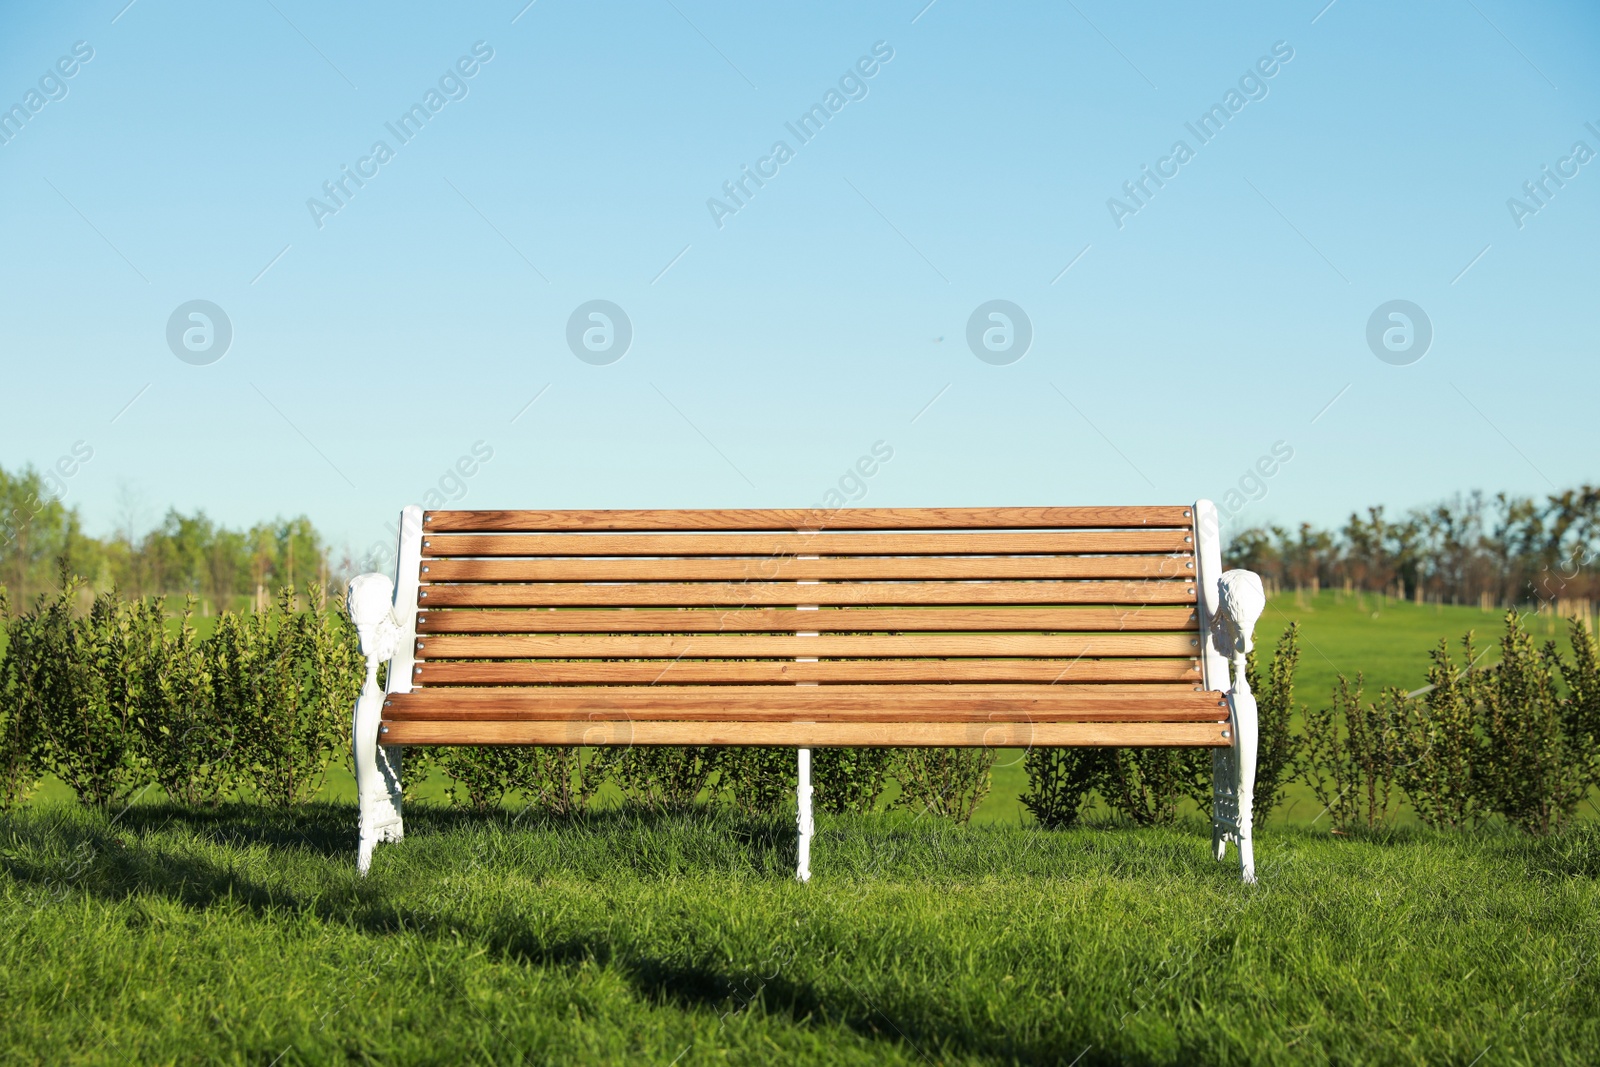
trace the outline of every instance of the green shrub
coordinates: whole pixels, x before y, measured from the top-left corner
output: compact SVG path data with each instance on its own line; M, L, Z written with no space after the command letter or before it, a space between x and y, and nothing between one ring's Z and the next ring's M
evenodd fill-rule
M193 596L187 598L175 632L168 625L140 660L143 698L136 724L140 754L152 778L172 799L190 805L217 804L231 788L237 777L235 753L236 730L233 722L220 713L206 649L190 624L195 605ZM153 610L160 615L163 602L152 599Z
M592 758L588 767L582 765L580 748L565 746L487 746L451 746L408 750L401 765L403 782L411 774L411 763L424 753L451 778L450 800L453 805L482 813L500 808L513 794L521 794L530 807L566 816L585 809L602 779L596 771L596 761Z
M7 673L14 691L14 716L37 729L39 764L71 787L84 804L103 810L131 795L142 779L137 757L137 720L145 695L142 689L144 673L138 661L159 638L162 622L159 609L120 600L114 592L96 596L86 617L73 608L83 583L62 571L62 586L53 600L40 595L33 610L8 621Z
M571 815L585 810L604 779L603 766L597 768L592 753L585 766L582 749L572 746L546 746L537 748L522 769L518 784L534 807L560 815Z
M1501 645L1501 659L1479 686L1482 701L1485 748L1482 779L1485 802L1510 822L1533 834L1546 834L1566 823L1582 800L1591 780L1592 750L1585 752L1585 730L1592 730L1592 694L1586 689L1578 699L1560 697L1557 684L1562 662L1553 642L1537 649L1515 613L1508 613ZM1590 683L1579 666L1571 674L1584 687Z
M1570 623L1570 639L1574 655L1571 663L1562 663L1562 676L1568 690L1564 703L1563 722L1568 735L1568 748L1577 765L1575 769L1579 777L1591 787L1600 787L1600 649L1595 638L1581 621L1573 619Z
M1094 783L1097 792L1112 810L1140 825L1166 825L1175 818L1178 801L1185 796L1194 798L1207 813L1210 809L1212 764L1209 750L1165 747L1105 748L1094 768Z
M882 748L818 748L812 750L812 771L814 803L819 810L829 814L869 813L874 810L896 768L898 750Z
M729 748L723 751L719 784L723 794L741 814L751 817L764 817L779 813L796 794L798 779L797 749L763 746Z
M1264 678L1259 672L1255 650L1247 656L1246 679L1258 703L1258 754L1254 790L1254 807L1257 822L1263 821L1274 809L1286 784L1298 775L1304 756L1305 737L1292 731L1294 712L1294 681L1300 658L1299 623L1294 621L1282 634L1272 656ZM1211 794L1207 791L1197 798L1203 810L1209 810Z
M0 652L0 810L25 800L38 781L40 757L37 722L32 710L23 703L17 673L17 662L14 656ZM7 588L0 584L0 621L9 636L13 625Z
M920 808L933 815L966 823L989 791L996 751L987 747L942 748L938 747L915 747L901 750L894 774L902 787L894 806Z
M1327 810L1336 828L1374 827L1386 818L1393 789L1397 723L1403 713L1405 693L1398 689L1387 689L1376 703L1362 704L1362 676L1358 673L1353 690L1345 675L1337 677L1331 706L1306 710L1306 780Z
M1212 803L1212 759L1210 751L1201 749L1151 747L1098 749L1040 748L1030 750L1024 759L1030 782L1021 800L1043 827L1073 826L1094 793L1115 812L1142 826L1171 823L1183 798L1192 798L1203 814L1209 814ZM1297 773L1303 760L1304 738L1291 730L1294 713L1294 680L1299 661L1299 624L1291 624L1283 633L1263 676L1254 651L1247 657L1247 678L1258 705L1259 739L1254 797L1257 822L1273 810L1285 783Z
M1071 747L1042 747L1029 749L1023 760L1029 783L1020 800L1041 826L1047 829L1067 828L1075 825L1095 785L1104 753L1102 749Z
M312 588L308 611L293 612L287 589L273 612L247 616L223 613L211 637L200 642L190 624L194 604L188 600L175 628L169 627L161 598L125 599L114 590L95 596L86 616L74 609L83 583L63 573L63 588L52 601L41 597L33 611L7 620L8 652L0 682L10 693L5 714L7 796L14 796L28 781L35 765L60 777L88 805L104 809L144 786L159 784L173 800L188 804L217 803L233 786L246 784L269 803L284 805L308 801L320 785L335 750L341 748L363 670L355 636L343 620L329 614L319 589Z
M605 748L597 751L588 769L591 774L611 776L627 804L652 810L679 812L691 810L708 788L720 765L721 754L718 748L711 746L635 746L624 748Z
M1481 774L1485 748L1478 726L1480 715L1479 675L1469 669L1476 660L1470 632L1462 639L1464 666L1457 667L1444 640L1432 651L1425 692L1401 703L1396 742L1395 777L1421 821L1433 828L1462 828L1472 824L1480 815L1482 792Z
M207 680L211 713L219 723L225 724L231 743L227 765L229 776L240 790L259 786L259 761L264 758L258 751L261 730L255 724L264 716L263 667L271 622L267 613L243 614L224 612L218 618L212 633L201 647L201 670Z
M452 805L481 813L499 809L514 788L523 762L531 756L533 746L491 745L446 746L433 749L433 760L451 780L449 798Z
M366 671L357 637L343 613L328 613L323 590L312 584L305 612L294 611L292 590L281 591L275 610L244 617L224 613L205 649L218 714L234 726L240 780L268 804L284 807L309 801L321 785L335 752L345 749L353 705Z

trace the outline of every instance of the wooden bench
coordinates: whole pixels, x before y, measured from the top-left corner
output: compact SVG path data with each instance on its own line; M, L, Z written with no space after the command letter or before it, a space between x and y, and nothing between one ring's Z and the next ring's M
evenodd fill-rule
M376 843L402 837L399 755L407 745L768 745L798 749L799 879L808 880L811 833L810 748L834 746L1203 746L1213 748L1213 848L1219 861L1235 842L1244 881L1253 881L1251 811L1257 714L1242 668L1265 597L1254 573L1222 570L1216 510L1205 500L1189 506L803 510L423 511L413 505L402 513L396 578L367 573L351 581L348 603L369 668L354 714L353 746L361 809L359 867L365 874ZM379 691L377 668L388 661L387 692Z

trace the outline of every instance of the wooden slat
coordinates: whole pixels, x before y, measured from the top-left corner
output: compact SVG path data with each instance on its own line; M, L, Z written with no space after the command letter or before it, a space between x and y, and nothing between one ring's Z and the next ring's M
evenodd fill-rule
M1200 684L1201 676L1196 660L1172 659L1053 660L1004 659L825 661L722 661L502 662L420 662L413 671L414 686L582 684L677 685L681 684L882 683L979 682L1073 684L1182 682L1192 686Z
M884 706L847 710L822 708L808 709L797 719L795 711L745 706L735 709L657 708L642 716L611 709L597 703L591 711L577 716L569 710L534 707L529 708L485 710L473 708L453 714L449 707L436 705L432 710L399 710L384 721L396 722L419 721L526 721L531 722L604 721L753 722L933 722L982 724L1024 722L1217 722L1223 719L1216 709L1174 710L1157 705L1131 710L1091 711L1038 711L1024 714L953 708L901 710L889 702Z
M662 530L932 529L1185 527L1192 525L1191 507L1179 506L927 508L758 509L690 510L444 510L424 513L425 532L655 531Z
M652 584L587 584L567 583L424 585L420 593L424 607L658 606L744 606L796 604L841 605L937 605L1021 604L1128 605L1195 604L1196 593L1193 581L1160 580L1133 582L1096 581L871 583L825 583L806 585L779 582Z
M832 533L499 534L432 534L423 541L424 557L591 556L868 555L1177 553L1193 551L1192 534L1183 529L1127 529L1107 531L1034 532Z
M698 658L828 656L832 657L983 656L1073 657L1078 656L1195 656L1199 653L1198 638L1187 634L1136 634L1112 633L1085 635L979 634L855 635L825 634L805 637L785 635L584 635L433 636L416 641L417 659L564 658L568 659L678 657Z
M461 722L412 721L383 724L381 742L396 745L476 744L569 745L763 745L805 747L906 747L1161 746L1226 747L1231 743L1224 723L1037 723L999 724L906 723L592 722Z
M899 686L887 694L876 686L795 687L791 686L707 687L674 690L654 687L522 688L418 690L385 698L384 721L571 721L777 721L968 722L1121 721L1222 721L1228 714L1223 694L1170 685L1072 687L1013 685Z
M1139 691L1102 691L1087 686L950 684L897 686L890 692L877 685L804 686L594 687L427 689L385 696L382 717L443 719L483 717L493 714L558 713L576 716L621 714L641 719L670 709L708 715L728 712L803 715L821 711L856 712L869 716L880 711L972 711L1024 717L1045 713L1159 710L1165 712L1199 711L1225 718L1225 694L1177 685Z
M431 634L510 633L724 633L766 631L1081 631L1196 631L1198 614L1191 608L1124 609L1010 608L923 608L798 610L794 609L505 611L453 610L419 612L416 632Z
M790 581L824 580L1178 578L1193 575L1194 557L1168 556L1110 556L1102 557L828 557L817 559L786 557L742 558L435 559L424 561L420 574L424 582L674 581Z

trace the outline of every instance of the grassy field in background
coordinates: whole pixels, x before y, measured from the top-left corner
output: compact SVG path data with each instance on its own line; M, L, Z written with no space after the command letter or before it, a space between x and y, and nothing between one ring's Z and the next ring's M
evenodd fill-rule
M1430 653L1440 639L1448 640L1459 662L1460 638L1471 630L1478 650L1489 649L1478 665L1491 665L1499 660L1495 645L1504 633L1505 609L1481 610L1475 607L1412 603L1374 595L1324 591L1317 595L1288 592L1272 598L1256 630L1256 641L1268 651L1291 622L1300 621L1303 638L1301 664L1297 683L1299 702L1326 701L1337 674L1343 673L1353 681L1357 672L1365 675L1367 692L1376 695L1382 687L1398 686L1410 691L1425 685ZM1523 615L1523 625L1539 644L1553 639L1563 651L1570 651L1567 623L1550 615Z

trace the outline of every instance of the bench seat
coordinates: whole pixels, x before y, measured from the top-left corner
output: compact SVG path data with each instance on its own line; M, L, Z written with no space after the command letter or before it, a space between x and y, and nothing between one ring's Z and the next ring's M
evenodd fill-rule
M1228 746L1228 708L1224 693L1169 686L1107 686L1087 693L1058 685L900 685L888 696L881 686L742 686L485 688L417 691L386 697L380 736L385 744L478 744L599 745L618 744L846 746L886 745L1028 747L1035 744Z

